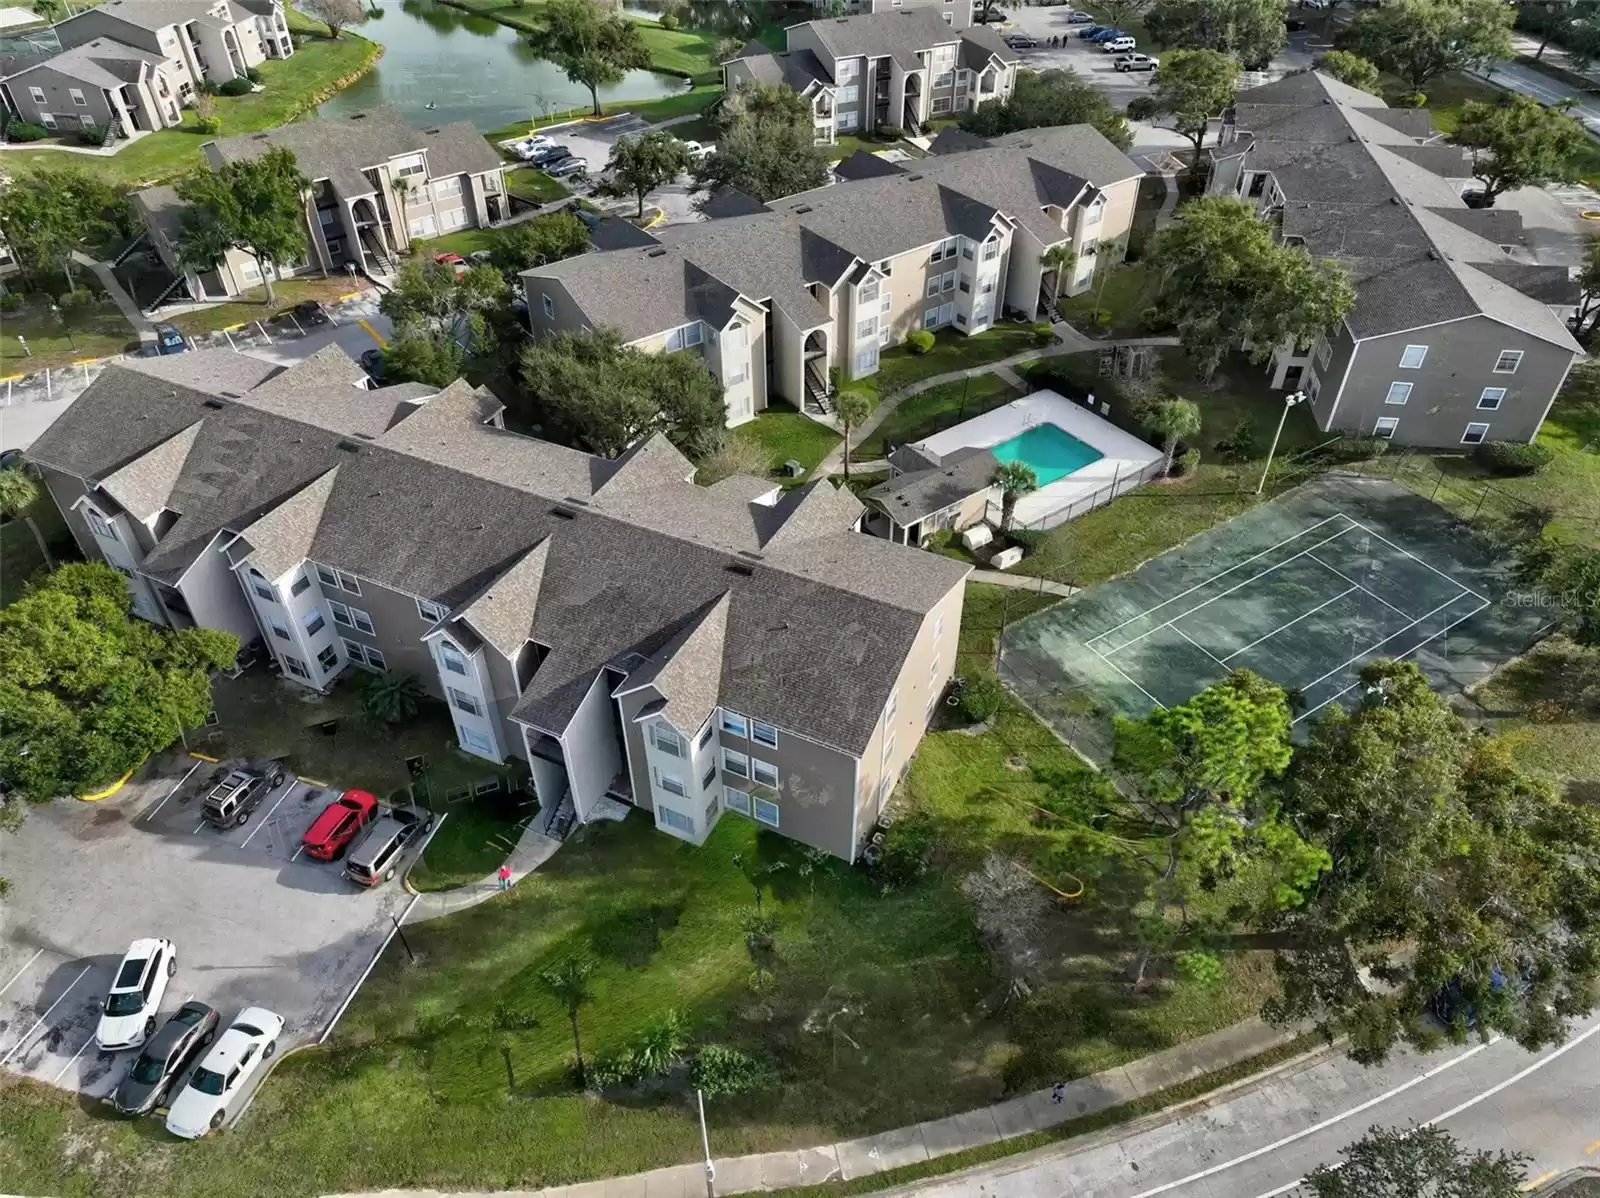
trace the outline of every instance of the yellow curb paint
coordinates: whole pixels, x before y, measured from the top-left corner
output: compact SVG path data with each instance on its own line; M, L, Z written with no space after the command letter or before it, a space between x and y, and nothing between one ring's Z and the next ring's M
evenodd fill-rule
M227 326L220 330L226 333L232 332L245 327L252 322L241 322L231 326Z
M665 221L667 215L664 209L658 209L657 215L650 220L644 227L646 231L652 229Z
M214 757L197 752L192 751L188 754L193 758L202 761L215 764L220 760Z
M130 769L108 788L92 793L78 796L81 801L94 802L113 796L121 790L134 771Z
M357 291L353 291L338 295L336 298L337 301L345 301L356 298L364 293Z
M28 377L22 374L15 374L17 375L4 376L0 376L0 383L7 383L17 381L26 377Z
M69 365L73 367L84 367L96 364L107 359L102 358L92 358L88 359L79 359L71 361Z
M374 340L380 348L386 348L387 344L385 340L365 318L359 318L358 323Z
M1600 1139L1597 1139L1584 1149L1585 1155L1592 1155L1600 1150Z
M1546 1182L1558 1176L1561 1171L1553 1169L1523 1184L1519 1189L1523 1192L1530 1192L1541 1186Z
M303 776L299 776L299 781L316 787L326 789L329 785L323 781Z

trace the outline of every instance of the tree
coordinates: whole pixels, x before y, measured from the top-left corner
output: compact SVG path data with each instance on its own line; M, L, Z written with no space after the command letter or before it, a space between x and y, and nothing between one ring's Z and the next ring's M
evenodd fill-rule
M690 168L688 148L668 130L652 130L637 136L622 136L614 145L603 176L595 191L604 196L634 196L637 202L637 217L643 218L645 197L656 188L672 181Z
M1055 319L1057 315L1062 278L1071 273L1076 266L1077 256L1070 242L1061 242L1047 249L1041 257L1041 265L1046 271L1052 271L1051 318Z
M486 350L489 331L487 315L509 300L509 287L500 271L491 266L474 266L458 274L454 265L427 260L407 262L379 304L380 311L391 319L402 336L418 334L448 340L465 349Z
M872 396L862 388L846 387L839 392L836 398L836 413L844 435L842 447L843 455L844 477L848 481L849 477L851 442L851 433L868 419L875 405Z
M1215 49L1170 51L1162 56L1149 93L1137 98L1128 105L1128 116L1139 121L1164 117L1171 128L1191 142L1193 152L1189 167L1190 174L1202 168L1201 151L1209 120L1220 115L1232 104L1238 77L1238 65L1233 59Z
M1546 599L1558 603L1562 613L1564 629L1572 640L1588 648L1600 648L1600 554L1579 544L1541 537L1518 550L1518 574L1520 580L1538 588Z
M41 491L39 485L21 469L13 467L0 471L0 518L19 520L28 528L39 550L43 562L48 569L54 565L46 542L30 510L40 497Z
M298 7L309 16L322 21L328 26L330 38L337 39L342 29L363 24L370 15L360 0L301 0Z
M1317 56L1313 64L1315 69L1349 86L1373 95L1381 95L1380 72L1373 63L1357 54L1342 50L1331 50Z
M972 16L974 24L980 24L987 23L996 10L1010 8L1020 0L974 0L974 10ZM1112 0L1113 3L1127 3L1131 0Z
M1131 148L1132 138L1125 121L1100 90L1086 82L1071 69L1057 69L1043 72L1019 71L1011 94L1003 104L988 104L963 112L957 121L962 129L981 137L992 137L1032 128L1085 123L1092 125L1123 152Z
M1315 1020L1326 1032L1339 1027L1349 1038L1351 1057L1365 1063L1382 1060L1398 1041L1429 1049L1444 1038L1507 1036L1531 1051L1566 1040L1569 1021L1592 1010L1600 973L1600 809L1568 801L1550 780L1522 772L1503 742L1469 728L1412 662L1377 661L1361 670L1354 710L1328 706L1297 753L1283 793L1283 811L1301 833L1326 848L1333 863L1304 907L1280 912L1278 923L1285 947L1274 956L1281 992L1262 1012L1271 1020Z
M1153 0L1101 0L1098 8L1102 15L1104 23L1113 26L1119 26L1131 18L1144 14L1150 7Z
M133 617L129 590L121 575L100 562L62 565L36 583L29 592L0 611L0 787L34 803L100 789L176 739L182 728L201 726L211 709L210 675L231 665L239 649L236 636L199 627L172 631Z
M1355 17L1339 40L1341 47L1368 59L1372 63L1405 79L1416 91L1440 75L1514 56L1510 33L1516 10L1499 0L1394 0L1387 4L1366 8Z
M742 85L726 93L716 115L719 128L725 131L743 116L758 120L774 120L785 123L804 124L809 128L813 119L811 101L800 95L786 83L754 83Z
M123 213L130 207L125 193L75 167L42 170L17 177L0 187L0 234L31 277L62 271L70 291L76 291L71 254L90 239L120 227Z
M1304 1180L1305 1198L1520 1198L1527 1158L1519 1154L1465 1151L1448 1131L1435 1126L1388 1129L1374 1126L1364 1138L1344 1148L1340 1165L1321 1165Z
M1572 117L1525 96L1506 93L1492 103L1469 101L1464 106L1451 142L1471 149L1474 176L1485 185L1484 207L1492 207L1499 194L1523 187L1541 187L1554 182L1576 182L1581 176L1577 160L1590 144L1586 129Z
M1180 399L1171 399L1158 404L1151 409L1144 422L1146 428L1159 437L1165 457L1163 474L1171 474L1177 444L1180 440L1198 433L1201 427L1201 413L1199 407L1191 401Z
M1263 69L1286 43L1283 0L1208 0L1204 3L1195 3L1191 0L1156 0L1145 16L1146 30L1157 45L1191 50L1208 49L1232 56L1247 69Z
M1303 248L1277 245L1268 224L1257 219L1249 203L1230 197L1206 197L1185 205L1171 224L1159 232L1152 245L1148 260L1162 283L1162 303L1175 322L1180 339L1204 378L1212 377L1226 352L1248 337L1256 360L1263 361L1292 337L1297 342L1311 341L1338 323L1353 305L1356 293L1337 262L1313 259Z
M383 349L383 372L385 385L406 382L424 383L442 389L461 377L466 367L466 354L462 347L449 336L416 329L398 330Z
M591 958L580 954L565 958L555 966L546 969L539 974L542 985L564 1008L568 1017L574 1042L577 1078L581 1087L585 1074L585 1065L582 1050L579 1020L580 1009L595 999L589 978L597 963Z
M618 13L586 0L551 0L541 8L543 30L529 38L535 54L559 67L570 81L590 90L593 116L602 115L597 89L621 83L627 71L649 67L650 56L638 27Z
M1021 497L1038 489L1038 480L1035 471L1025 463L1018 461L1000 461L991 478L991 484L998 487L1001 492L1002 511L1001 532L1010 532L1016 503Z
M277 266L303 258L307 248L304 197L311 184L298 168L292 151L274 146L259 157L230 161L214 172L202 169L180 181L176 192L189 206L182 212L178 256L183 265L203 272L220 264L230 249L239 249L253 257L260 271L268 305L275 303L273 281Z
M1591 236L1587 244L1585 255L1578 278L1581 290L1578 308L1573 321L1573 333L1579 340L1587 342L1600 324L1600 237Z
M623 344L615 330L558 333L525 348L520 361L523 381L533 400L568 428L594 453L613 458L639 439L662 432L685 454L698 460L716 451L723 438L727 417L723 388L697 353L690 351L651 355Z
M420 709L421 701L425 693L418 678L410 673L388 672L374 675L368 679L362 694L362 705L364 712L385 725L394 725L414 717Z
M802 102L796 107L792 90L786 87L766 88L757 87L737 89L725 103L725 127L714 154L704 155L693 170L696 188L712 192L729 186L764 202L827 184L830 167L820 147L815 145L810 106Z
M577 256L588 249L588 230L582 221L569 210L537 214L528 220L502 229L491 250L491 262L515 286L515 277L522 271Z
M960 884L973 909L973 921L981 938L1008 974L1008 998L1028 996L1033 976L1042 960L1040 946L1049 905L1041 886L1014 860L998 852L991 852L978 870L966 876Z

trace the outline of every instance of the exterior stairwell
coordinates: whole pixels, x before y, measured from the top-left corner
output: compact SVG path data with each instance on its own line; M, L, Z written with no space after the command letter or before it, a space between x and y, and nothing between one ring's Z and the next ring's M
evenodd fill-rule
M807 360L805 364L805 402L806 410L815 414L827 415L832 413L833 405L829 395L829 386L825 364L825 357L820 354Z
M542 832L554 840L564 840L576 818L575 805L570 788L564 788L560 800L550 811L543 823Z

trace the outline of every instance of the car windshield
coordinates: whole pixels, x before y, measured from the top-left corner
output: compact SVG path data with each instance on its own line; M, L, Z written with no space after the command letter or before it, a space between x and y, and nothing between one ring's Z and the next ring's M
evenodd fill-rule
M141 1055L136 1062L130 1075L135 1082L146 1084L155 1084L161 1080L164 1070L164 1063L147 1055Z
M189 1025L197 1025L205 1017L202 1009L193 1005L186 1005L172 1016L172 1021Z
M220 1097L224 1092L225 1082L223 1075L202 1066L196 1069L191 1078L190 1086L199 1092Z
M264 1033L258 1028L252 1025L237 1022L232 1025L232 1030L236 1030L254 1038L258 1038L262 1037Z
M105 1009L105 1014L113 1016L122 1016L136 1014L142 1010L144 1005L144 997L141 990L133 990L113 993L109 996Z

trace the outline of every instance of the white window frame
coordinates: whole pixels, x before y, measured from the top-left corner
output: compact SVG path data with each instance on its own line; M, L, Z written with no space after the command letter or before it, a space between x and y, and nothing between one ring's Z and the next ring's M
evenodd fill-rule
M281 621L276 615L268 614L265 618L269 630L275 637L293 645L294 641L292 633L288 625Z
M287 672L298 678L309 680L310 676L306 663L291 655L286 654L282 656L282 661Z
M448 616L448 608L429 600L417 598L415 602L419 617L424 621L430 623L436 623Z
M752 813L751 797L748 792L735 788L725 786L723 807L728 810L750 817Z
M314 636L325 628L326 624L321 609L317 607L313 607L301 618L307 637Z
M555 306L552 297L547 294L541 293L542 307L544 314L547 318L554 318L555 314Z
M452 643L446 640L440 640L438 651L440 662L446 672L456 674L463 677L472 677L472 672L466 655Z
M723 732L743 738L748 738L748 722L745 717L737 713L723 708L721 713L720 726Z
M651 741L656 750L676 758L683 758L688 756L684 742L673 729L658 720L651 724Z
M334 620L335 624L354 629L356 626L350 614L350 610L345 604L332 600L328 600L328 605Z
M931 115L941 115L949 113L952 109L952 102L950 98L946 97L937 97L932 100L931 105Z
M848 132L858 128L858 113L853 109L836 108L836 128L840 131Z
M748 755L723 747L722 766L724 771L739 777L750 778L750 760Z
M686 788L681 779L674 775L662 773L658 777L658 782L661 789L667 793L680 797L688 798Z
M1420 369L1425 363L1429 348L1427 345L1407 345L1402 353L1399 364L1400 369Z
M1461 438L1461 444L1477 445L1486 441L1492 425L1488 422L1469 422L1466 427ZM1474 430L1481 430L1474 440L1473 435Z
M48 102L45 92L40 88L36 86L30 86L29 91L31 100L37 105L42 105Z
M349 612L355 627L359 630L369 635L375 635L375 628L369 614L363 610L350 607Z
M115 528L105 516L93 506L85 505L84 510L86 520L95 536L120 543L120 537Z
M323 673L328 674L335 673L341 663L337 650L334 646L330 644L319 651L317 655L317 661ZM331 654L333 661L323 660Z
M750 763L752 780L764 786L770 787L775 789L779 787L781 776L777 766L761 759L752 757Z
M778 744L778 729L773 725L753 719L750 726L751 730L750 740L775 748Z
M387 665L386 658L380 650L369 645L366 649L366 663L370 668L383 672L387 672Z
M898 710L899 688L897 684L891 691L891 692L885 707L884 718L885 723L893 719Z
M1397 406L1402 406L1408 402L1413 389L1413 384L1409 382L1397 382L1391 382L1384 401L1386 405Z
M1518 369L1525 355L1525 351L1519 350L1502 350L1498 355L1493 369L1494 373L1514 374ZM1508 367L1502 365L1508 357L1512 360Z
M469 728L457 727L456 731L464 748L471 749L484 754L492 754L495 750L491 739Z
M859 102L859 87L855 84L841 86L838 90L838 102L842 104L855 104Z
M780 827L780 810L778 804L770 800L754 797L752 805L752 817L759 823L775 828Z
M341 637L347 657L351 660L360 664L366 664L366 646L350 639Z
M674 809L663 806L657 806L658 823L662 826L671 831L692 837L696 835L694 822L692 818Z
M482 706L476 697L447 684L446 689L451 706L465 713L481 718L483 714Z
M1384 439L1392 439L1397 429L1399 421L1397 417L1382 417L1377 419L1372 435L1377 438Z
M852 57L839 60L836 64L836 83L840 84L859 77L861 66L860 59Z
M1507 388L1501 387L1485 387L1481 393L1476 406L1477 410L1498 410L1505 400L1507 393ZM1488 402L1492 396L1493 402Z
M266 602L277 603L276 593L270 583L262 576L252 573L249 580L251 588L257 597Z
M940 310L938 306L924 311L922 323L922 329L929 330L938 327L939 323L939 314Z
M87 101L81 89L68 87L69 95L75 107L87 107Z
M925 298L935 298L940 294L941 288L942 275L934 275L929 277L925 291Z

